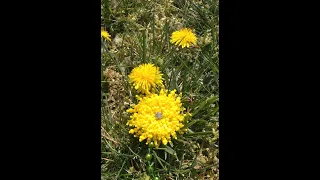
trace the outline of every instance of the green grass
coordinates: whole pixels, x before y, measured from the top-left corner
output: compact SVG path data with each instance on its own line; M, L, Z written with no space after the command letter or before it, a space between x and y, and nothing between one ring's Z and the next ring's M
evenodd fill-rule
M111 35L112 42L101 41L101 78L102 95L101 108L101 179L147 179L145 155L149 152L147 146L132 135L128 133L129 129L126 125L130 115L126 112L130 104L138 102L135 97L136 93L128 83L128 75L132 69L142 63L152 63L159 67L163 75L165 87L170 90L177 89L178 93L182 92L182 102L187 111L193 114L185 125L188 129L187 133L178 136L178 140L172 140L172 144L152 150L154 171L162 179L219 179L219 50L219 2L215 0L192 1L188 0L176 0L172 1L166 0L153 1L141 0L102 0L101 12L102 16L102 25ZM180 49L169 42L172 31L178 30L183 27L188 27L194 30L198 39L197 47ZM103 75L107 68L107 75Z

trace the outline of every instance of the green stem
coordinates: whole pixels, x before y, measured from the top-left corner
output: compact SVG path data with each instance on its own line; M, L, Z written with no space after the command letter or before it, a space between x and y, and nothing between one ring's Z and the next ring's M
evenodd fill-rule
M119 177L120 173L122 170L126 162L127 161L124 161L121 168L118 173L116 177L116 179Z

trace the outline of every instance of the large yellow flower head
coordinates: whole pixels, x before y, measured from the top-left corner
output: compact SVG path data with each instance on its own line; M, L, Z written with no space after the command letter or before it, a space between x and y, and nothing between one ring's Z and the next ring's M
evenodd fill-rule
M183 133L180 129L184 126L182 123L186 114L181 113L183 109L181 101L181 93L179 96L175 94L176 90L171 91L168 95L168 91L161 90L159 94L151 94L148 96L142 98L138 96L139 103L126 111L134 114L129 117L131 118L127 123L131 128L129 133L134 134L135 137L139 137L140 142L147 139L146 145L153 141L155 145L155 147L159 147L161 142L165 145L171 141L171 137L177 138L176 132Z
M129 79L132 84L133 82L134 87L137 91L139 93L143 93L148 94L156 88L156 85L163 87L162 80L162 75L160 72L158 67L156 67L152 64L148 63L149 64L142 64L137 67L133 69L129 76Z
M188 28L184 28L184 29L177 31L173 32L171 38L170 42L174 44L183 47L181 48L188 47L192 44L195 45L196 45L197 38L193 32L189 29Z
M106 31L105 30L101 30L101 37L103 37L109 41L111 41L110 37L112 36Z

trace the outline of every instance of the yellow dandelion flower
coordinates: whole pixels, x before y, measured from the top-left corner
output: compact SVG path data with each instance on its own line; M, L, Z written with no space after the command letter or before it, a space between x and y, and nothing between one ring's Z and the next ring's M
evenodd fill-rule
M109 41L111 41L110 37L112 36L106 31L105 30L101 30L101 37L103 37Z
M155 145L155 147L159 147L161 143L165 145L169 142L171 142L171 138L177 138L177 132L184 133L181 129L184 125L182 123L186 114L182 113L183 108L180 99L180 95L176 95L176 90L171 91L168 95L168 90L164 90L162 89L159 94L151 94L147 96L140 99L138 104L134 106L126 111L133 114L127 124L131 127L129 133L134 134L135 137L139 137L139 142L146 140L146 145L153 141Z
M133 82L134 87L137 91L139 93L143 93L148 94L156 88L156 85L160 85L158 86L163 87L162 80L162 75L160 72L158 67L156 67L152 64L148 63L149 64L143 64L133 69L129 76L129 79L132 84Z
M188 47L192 44L195 45L196 45L197 38L193 32L189 29L188 28L184 28L184 29L177 31L173 32L171 38L170 42L174 44L183 47L181 48Z

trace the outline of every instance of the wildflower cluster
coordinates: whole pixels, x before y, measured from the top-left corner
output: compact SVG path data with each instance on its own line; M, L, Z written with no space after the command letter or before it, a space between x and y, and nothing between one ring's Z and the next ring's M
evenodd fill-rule
M150 63L142 64L132 70L132 71L129 75L129 81L137 91L137 92L146 97L138 96L139 103L126 111L133 114L129 117L131 118L127 123L131 128L129 133L134 134L135 137L139 137L139 142L146 140L146 144L153 142L156 148L161 144L167 145L168 142L171 142L171 138L177 138L176 132L180 132L182 134L181 128L184 126L182 122L187 114L183 113L184 108L182 107L181 98L182 95L176 95L176 90L169 92L164 87L162 80L162 74L159 69L159 68ZM170 42L180 46L183 48L192 45L196 45L197 38L193 32L188 28L185 28L178 31L173 32L171 38ZM101 29L101 37L105 38L106 40L111 41L109 32ZM156 88L158 85L161 89L159 94L155 93Z
M160 0L158 1L127 1L123 4L116 1L101 1L101 69L100 73L101 79L101 180L113 178L118 179L143 179L148 180L181 179L206 179L219 180L219 19L219 1L190 1Z

